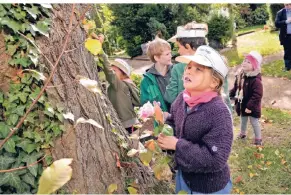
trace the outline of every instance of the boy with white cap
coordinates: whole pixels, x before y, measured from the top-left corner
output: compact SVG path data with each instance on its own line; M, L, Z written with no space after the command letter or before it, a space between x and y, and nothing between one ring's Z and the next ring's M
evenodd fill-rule
M112 61L109 61L107 56L103 51L102 56L104 64L104 71L106 79L109 83L109 86L107 90L108 97L116 111L125 129L130 133L131 133L135 130L133 126L139 122L135 113L134 108L136 106L140 106L139 90L138 89L130 78L131 68L127 62L121 59L116 59ZM103 37L98 36L100 41L103 42Z
M242 64L242 70L236 77L233 89L230 92L230 97L235 99L235 108L238 116L241 116L241 131L238 138L243 139L247 138L246 137L247 123L249 118L255 134L255 138L254 145L262 145L261 129L259 119L261 116L261 102L263 94L263 87L262 83L261 70L262 56L256 51L252 51L248 54L247 54Z
M213 193L222 194L230 194L232 186L229 167L227 162L230 154L233 138L233 129L232 118L230 113L220 94L224 79L228 72L228 69L221 55L209 46L200 46L194 55L182 56L177 57L176 61L187 64L183 77L185 90L178 95L171 108L171 115L167 118L166 123L172 126L175 130L175 136L167 136L160 134L158 138L158 144L163 149L175 150L175 160L178 171L176 175L176 193L182 190L190 194L209 194Z

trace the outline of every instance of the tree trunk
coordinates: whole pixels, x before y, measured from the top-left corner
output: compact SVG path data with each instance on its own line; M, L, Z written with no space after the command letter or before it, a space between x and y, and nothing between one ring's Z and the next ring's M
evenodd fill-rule
M93 57L84 46L84 42L86 38L86 32L80 27L78 19L87 7L87 5L76 5L76 8L73 21L73 31L66 50L73 50L66 52L61 59L56 73L53 78L51 85L56 86L46 90L50 101L55 105L61 105L65 107L65 112L72 112L76 120L81 117L88 119L93 119L103 126L104 130L100 129L89 124L78 124L74 130L72 123L66 121L65 125L66 133L55 143L55 147L51 150L54 159L67 158L73 158L73 173L71 181L66 186L66 190L70 193L105 193L108 186L114 183L118 186L118 193L125 193L125 177L130 172L136 176L130 175L139 181L139 193L146 193L147 184L152 183L152 179L143 166L138 165L128 170L117 167L116 153L122 160L123 150L118 143L117 136L111 131L114 127L121 135L125 137L125 141L129 143L126 137L126 133L106 95L101 96L94 94L79 84L76 80L77 74L98 81L97 68ZM37 40L37 44L50 61L55 62L61 51L68 28L72 5L67 4L63 4L54 7L51 17L53 22L49 38L43 36ZM52 70L48 62L44 58L40 60L50 70ZM106 115L111 115L111 123Z

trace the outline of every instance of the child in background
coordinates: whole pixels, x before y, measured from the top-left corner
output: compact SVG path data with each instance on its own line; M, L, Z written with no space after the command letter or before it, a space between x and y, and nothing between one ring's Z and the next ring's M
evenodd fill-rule
M107 90L108 97L116 111L125 129L131 134L134 130L133 126L139 122L135 113L134 108L136 106L140 106L139 95L139 91L138 89L130 78L131 68L128 63L121 59L116 59L110 62L108 59L107 55L103 52L102 56L104 64L104 71L107 82L108 80L109 86ZM98 38L102 44L104 36L100 35L99 34Z
M170 42L177 44L178 48L178 53L181 55L194 55L197 48L202 45L206 45L206 40L205 36L207 35L208 29L207 24L199 24L194 21L190 23L189 23L183 27L184 26L178 26L177 29L177 34L168 40ZM171 75L170 82L166 89L165 98L165 100L171 104L172 104L180 92L184 90L183 81L182 77L183 77L184 70L187 64L182 63L178 63L173 66L173 67L171 71Z
M167 136L160 134L158 138L158 144L163 149L175 150L175 160L178 171L176 175L176 193L182 190L190 194L197 193L209 194L211 193L230 194L232 186L229 167L227 163L231 150L233 135L233 129L232 118L230 113L220 94L224 79L227 74L228 69L221 55L209 46L200 46L194 55L190 56L180 56L176 58L176 61L187 64L183 77L185 90L179 94L177 98L172 105L170 115L167 119L166 123L172 126L175 130L175 136Z
M157 37L155 40L149 43L148 47L147 54L153 63L154 63L152 67L146 71L140 85L141 91L141 95L140 99L142 105L149 101L153 104L153 101L160 102L161 109L165 112L169 111L170 104L164 101L164 94L166 90L166 86L168 85L171 75L172 64L171 59L172 55L171 54L171 48L170 44L166 41Z
M255 138L254 145L262 145L261 129L259 119L261 116L261 102L263 94L263 88L261 74L261 69L262 57L259 53L255 51L251 51L245 58L242 64L242 70L236 77L233 89L230 92L230 97L235 99L235 108L238 116L241 116L241 130L238 138L243 139L247 138L246 137L247 123L249 118L255 134Z

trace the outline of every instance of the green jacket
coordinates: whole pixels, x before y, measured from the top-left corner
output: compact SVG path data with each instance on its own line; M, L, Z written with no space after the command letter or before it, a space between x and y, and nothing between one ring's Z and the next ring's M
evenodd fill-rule
M139 94L139 90L138 89L134 84L133 82L121 81L123 80L118 79L113 71L109 68L110 64L110 63L106 54L103 54L102 56L104 63L104 71L106 78L106 79L109 83L109 86L107 90L109 100L110 100L118 115L124 127L125 128L126 128L130 127L138 122L138 120L136 114L134 110L134 106L140 106Z
M159 88L158 84L154 75L148 72L144 74L144 78L142 79L140 87L141 89L141 95L140 100L142 105L148 102L149 100L152 104L153 101L160 102L161 109L165 112L169 112L169 108L164 100L164 98Z
M164 95L165 100L171 104L172 104L181 91L185 90L184 89L183 82L183 75L186 64L182 63L179 63L174 65L171 71L171 76L169 84L166 88L166 91Z

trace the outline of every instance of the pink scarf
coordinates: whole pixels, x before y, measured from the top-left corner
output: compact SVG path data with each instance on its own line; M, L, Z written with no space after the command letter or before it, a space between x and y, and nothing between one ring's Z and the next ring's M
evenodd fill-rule
M183 93L183 98L184 100L190 108L191 108L201 103L206 103L213 99L214 97L218 96L218 93L216 92L210 91L212 92L205 92L199 95L191 97L190 93L188 91L184 90Z

